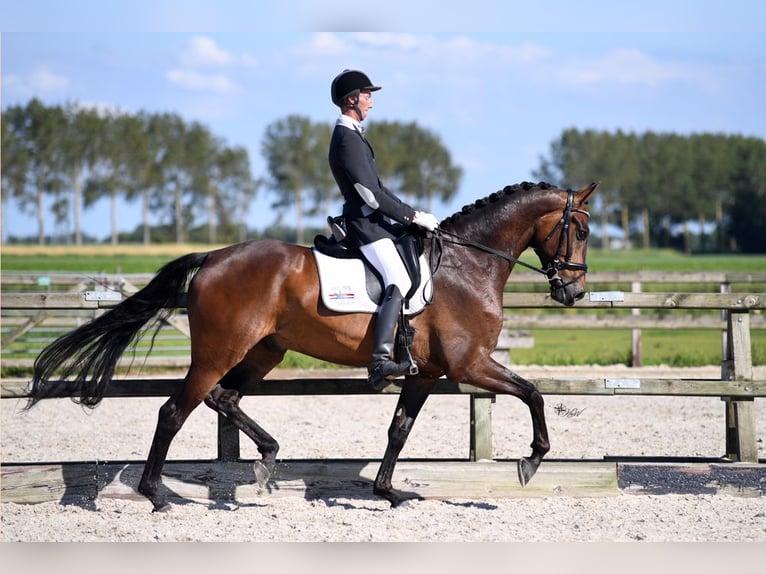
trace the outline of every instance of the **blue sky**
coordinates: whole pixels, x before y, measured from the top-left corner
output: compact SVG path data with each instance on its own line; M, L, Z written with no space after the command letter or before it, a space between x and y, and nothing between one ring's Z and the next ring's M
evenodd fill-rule
M260 145L267 125L290 114L306 115L315 121L333 122L338 114L329 99L329 81L343 68L362 68L379 86L369 120L412 121L437 133L465 172L459 193L448 205L436 204L433 210L441 218L507 184L530 179L551 144L565 128L688 133L711 132L766 137L766 11L761 2L644 1L634 7L615 2L540 2L532 9L526 3L478 1L455 6L442 2L387 2L384 7L365 4L298 2L262 9L254 2L224 2L227 11L202 2L108 2L85 0L51 4L30 0L23 3L0 0L2 107L25 103L34 96L49 104L72 101L109 110L162 112L170 111L206 125L218 137L249 150L254 176L266 176ZM36 220L5 206L3 236L36 234ZM277 219L270 207L273 197L263 188L248 217L248 226L262 229ZM104 239L109 233L106 203L83 212L83 224L89 233ZM121 207L121 231L131 230L140 222L137 204ZM396 16L404 5L410 9L406 19ZM52 216L47 216L47 230L53 230ZM435 31L417 33L418 26ZM293 223L291 211L284 222ZM374 28L369 32L345 31Z

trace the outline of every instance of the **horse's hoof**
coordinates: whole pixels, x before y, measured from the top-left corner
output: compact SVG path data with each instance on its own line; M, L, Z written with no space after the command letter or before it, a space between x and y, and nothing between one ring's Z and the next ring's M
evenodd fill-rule
M159 503L155 503L152 512L155 513L163 513L167 512L171 509L171 505L167 502L163 502Z
M422 497L416 496L412 496L408 497L401 497L395 505L392 501L392 508L412 508L416 506L420 502L424 500Z
M527 484L535 474L537 469L537 465L533 464L528 458L522 458L518 460L517 468L519 481L521 486L525 487Z
M374 489L373 491L375 495L385 499L389 502L392 508L405 507L410 506L409 502L414 501L421 501L425 499L415 492L403 492L390 489Z
M267 466L261 461L255 461L253 464L253 468L256 481L260 487L265 487L268 483L271 476L271 472Z

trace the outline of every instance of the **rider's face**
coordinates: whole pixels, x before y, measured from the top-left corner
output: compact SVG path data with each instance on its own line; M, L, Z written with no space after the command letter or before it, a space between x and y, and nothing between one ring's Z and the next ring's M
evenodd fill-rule
M369 110L373 108L372 95L371 91L361 91L359 95L358 106L361 116L358 121L364 120L367 116Z

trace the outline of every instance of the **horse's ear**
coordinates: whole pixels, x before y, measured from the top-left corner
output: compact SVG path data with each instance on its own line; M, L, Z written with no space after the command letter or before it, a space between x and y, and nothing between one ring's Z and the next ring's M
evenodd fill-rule
M592 182L591 184L582 188L577 192L575 197L577 205L579 206L584 204L590 196L600 184L600 182Z

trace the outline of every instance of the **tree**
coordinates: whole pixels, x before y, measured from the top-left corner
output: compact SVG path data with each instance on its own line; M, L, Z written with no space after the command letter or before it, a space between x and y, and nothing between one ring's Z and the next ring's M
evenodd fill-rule
M606 150L608 144L597 131L589 130L582 132L572 127L562 132L559 139L552 142L550 146L550 158L540 158L540 167L532 172L534 177L567 188L578 188L585 182L597 180L607 183L602 188L597 197L601 210L602 245L609 247L609 215L614 205L617 192L614 186L619 179L613 171L615 166L607 161L609 155Z
M730 235L743 253L766 253L766 247L766 185L766 142L752 138L738 138L734 143L736 151L735 165L732 171L731 183L733 190L726 226Z
M38 244L44 244L46 235L45 226L45 196L50 195L57 199L65 185L61 171L63 166L62 155L58 142L65 130L66 121L63 109L59 106L45 107L37 98L30 100L26 107L14 106L8 108L4 114L3 123L7 123L6 139L11 147L10 159L13 163L6 166L9 170L9 176L4 178L9 186L12 197L17 200L22 211L36 215L38 223Z
M715 221L719 238L712 247L720 248L720 231L722 227L723 207L723 196L727 187L728 176L727 172L732 163L730 152L731 146L728 138L711 134L692 135L689 140L690 151L693 163L694 185L693 195L695 199L692 209L697 215L700 228L700 249L706 249L705 233L705 224L709 221Z
M81 213L83 206L83 195L86 184L86 179L103 151L104 122L95 109L85 109L70 103L64 111L65 117L64 131L61 135L58 145L61 151L63 167L62 172L65 178L65 185L70 190L71 198L71 212L75 245L82 245ZM61 205L64 213L70 213L67 198L63 198Z
M398 195L409 198L414 202L423 201L429 211L433 211L433 203L435 198L446 202L457 193L462 175L462 168L453 164L450 153L437 134L419 126L414 122L403 124L396 122L376 122L371 124L368 131L374 139L376 158L380 176L383 183Z
M217 223L215 212L216 194L216 189L213 182L213 168L216 158L218 144L207 129L200 124L195 122L186 131L184 142L184 152L181 159L181 167L186 176L183 187L179 187L181 195L176 196L177 204L182 201L184 192L189 195L187 201L190 207L187 218L183 223L183 227L189 227L194 224L198 212L206 219L208 228L208 240L213 243L216 234L215 230ZM176 226L180 219L180 211L176 208Z
M84 204L87 209L101 199L108 199L110 204L110 243L118 244L118 199L122 198L131 201L140 196L150 185L149 181L153 163L150 150L147 129L147 116L143 113L136 116L127 114L106 115L102 119L99 148L96 160L91 167L84 194ZM148 199L147 197L142 215L145 243L149 244Z
M558 178L562 186L578 185L587 180L598 179L604 182L602 197L602 224L605 229L613 213L620 212L622 228L627 232L637 219L630 214L640 213L640 222L643 229L643 246L678 246L689 252L692 248L690 225L696 221L700 230L699 248L709 249L704 235L707 222L716 221L719 237L715 245L720 248L724 243L723 233L746 233L726 218L727 210L737 203L744 212L746 203L757 197L764 177L761 150L766 144L763 140L713 134L695 134L688 136L647 132L641 135L573 130L569 129L551 144L549 156L540 158L540 166L535 175L544 179ZM750 220L750 214L759 212L757 207L747 213L740 213L739 218ZM740 237L751 248L755 248L753 237ZM679 237L676 230L679 225L683 230Z
M262 145L262 152L267 162L267 168L270 175L269 186L277 195L277 199L271 206L281 210L289 206L294 206L296 219L297 243L303 243L303 216L312 209L306 207L306 191L315 190L313 200L325 195L317 191L327 185L329 168L326 161L328 140L322 137L322 131L314 126L309 118L292 114L267 126Z
M156 185L149 195L149 210L159 216L160 222L164 220L169 221L173 228L173 235L176 243L183 243L185 239L185 230L191 223L192 205L184 200L184 196L191 188L192 174L189 170L190 156L198 142L193 141L195 136L200 130L193 126L189 128L178 114L164 113L153 117L149 127L149 136L152 142L152 155L154 176L152 180ZM194 134L189 138L190 133Z
M404 151L399 168L403 187L413 197L417 200L425 200L428 210L433 212L433 205L434 197L446 202L453 197L457 192L462 175L462 168L453 165L449 151L443 144L440 137L429 130L420 127L413 122L402 127L401 142Z
M216 207L218 216L222 223L227 224L232 219L238 231L237 241L245 241L247 232L245 216L248 212L252 200L256 195L261 182L253 180L247 151L241 147L226 147L218 152L214 166L214 181L219 190ZM211 242L215 242L217 237L211 236ZM230 214L234 215L233 219Z
M216 243L218 239L218 225L229 225L233 214L240 238L244 240L244 216L257 190L257 184L252 178L247 153L244 148L228 148L222 141L203 138L198 144L204 157L197 162L192 181L192 204L204 205L204 216L207 223L207 242Z
M313 204L308 211L310 215L322 214L325 218L334 214L332 206L340 200L340 194L328 163L327 156L333 129L333 125L322 123L312 124L312 132L313 147L312 158L315 163L312 167L312 173L309 183L311 187L311 196Z
M6 205L19 190L23 189L26 176L26 156L23 143L18 134L8 127L9 112L0 122L0 174L3 192L0 196L2 213L2 219L0 226L5 229L4 223L5 219Z
M246 237L245 213L259 185L251 176L248 154L244 148L227 146L200 123L187 124L178 114L104 114L69 103L66 108L44 106L37 100L31 100L28 105L7 108L2 117L2 169L3 201L15 200L21 209L38 215L38 241L45 241L45 200L52 196L52 209L57 222L73 223L75 243L82 244L80 212L107 198L111 205L111 241L118 243L118 199L131 201L141 197L143 237L145 243L151 242L150 214L169 221L176 241L182 242L198 217L207 223L209 241L216 241L218 224L229 226L233 216L239 229L234 235Z

